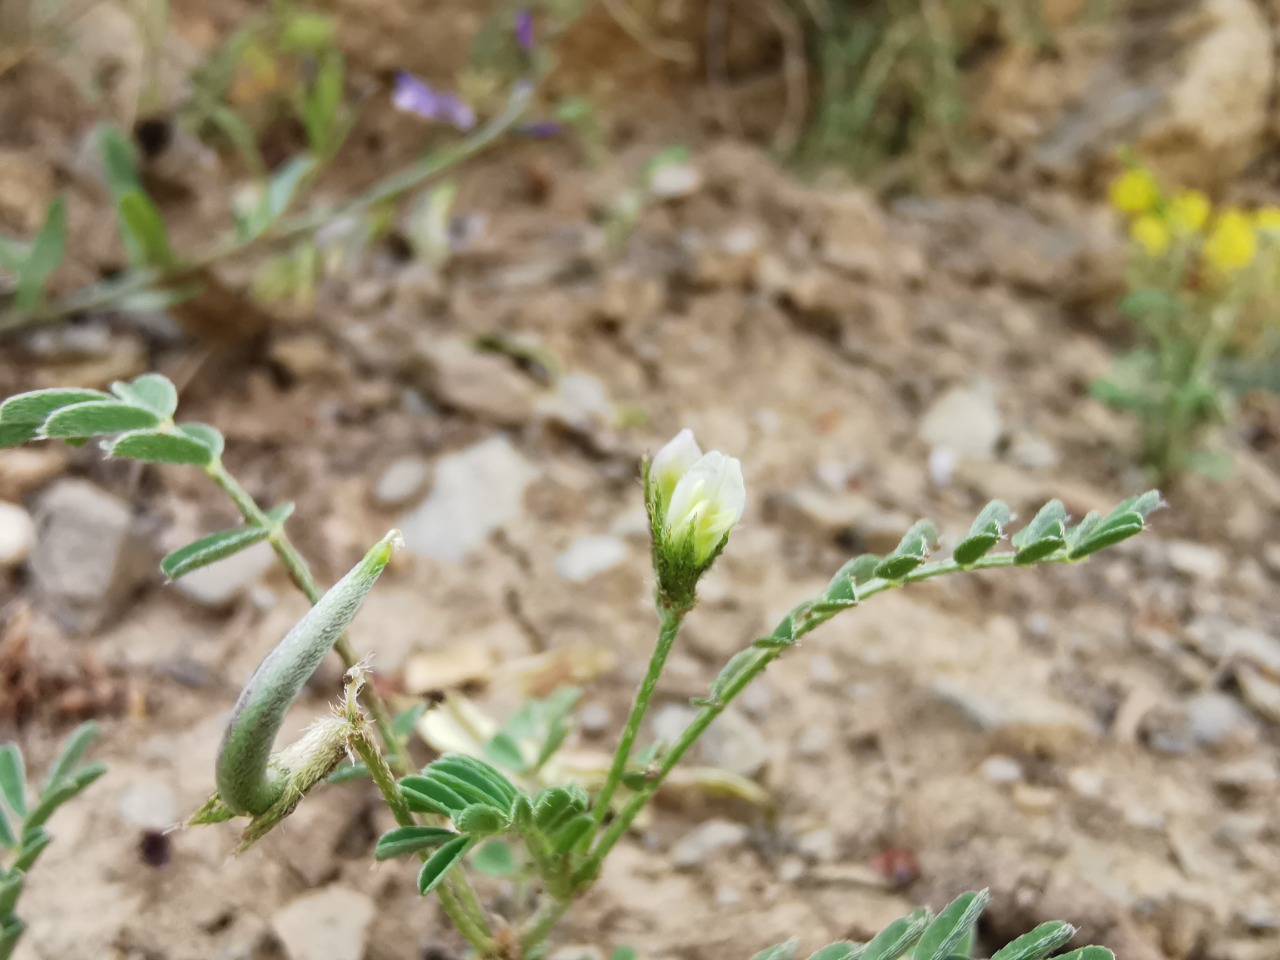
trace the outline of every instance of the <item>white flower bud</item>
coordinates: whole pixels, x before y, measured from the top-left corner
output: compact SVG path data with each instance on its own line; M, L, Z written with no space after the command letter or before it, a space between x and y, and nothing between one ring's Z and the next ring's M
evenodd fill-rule
M679 478L671 495L665 514L665 525L669 544L678 548L692 538L694 562L702 567L713 556L723 539L740 519L745 509L746 495L740 462L717 451L712 451L703 455ZM693 443L691 434L687 442Z
M703 454L690 429L684 428L655 455L649 466L649 481L657 495L657 501L664 514L668 509L673 493L680 479L690 470Z

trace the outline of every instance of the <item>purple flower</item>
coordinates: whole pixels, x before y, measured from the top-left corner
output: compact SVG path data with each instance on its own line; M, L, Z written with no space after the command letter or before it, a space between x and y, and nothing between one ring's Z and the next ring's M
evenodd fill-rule
M531 11L527 8L522 8L515 14L515 37L520 47L527 52L532 51L534 44L534 19Z
M399 71L396 77L393 102L397 109L433 121L447 123L463 131L472 129L476 122L474 110L454 94L435 91L424 81L406 71Z
M542 121L534 121L524 124L517 129L520 133L533 139L548 139L560 135L563 131L563 124L556 121L544 120Z

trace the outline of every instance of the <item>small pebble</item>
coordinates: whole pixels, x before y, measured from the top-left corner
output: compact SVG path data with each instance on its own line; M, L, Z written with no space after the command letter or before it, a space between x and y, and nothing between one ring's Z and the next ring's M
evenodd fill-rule
M1058 804L1058 797L1055 791L1050 788L1023 783L1019 783L1014 786L1012 796L1015 806L1024 813L1030 815L1043 815L1052 810Z
M376 506L391 508L404 505L423 491L427 483L430 472L430 465L424 458L417 456L403 456L393 461L383 470L372 491L372 498Z
M589 701L578 711L577 718L579 728L585 736L594 737L602 735L609 727L612 719L609 709L605 704L598 701Z
M789 884L797 881L805 874L805 863L799 856L789 856L782 859L778 865L777 876L782 883Z
M25 562L35 544L36 536L35 526L33 520L24 508L12 503L0 501L0 570L6 571L15 569Z
M993 755L983 761L980 768L984 777L990 782L997 784L1012 784L1021 781L1023 774L1021 767L1016 761L1009 757L1001 755Z
M1102 796L1106 787L1105 777L1097 771L1082 767L1073 768L1068 774L1067 781L1069 788L1078 796L1090 799L1096 799Z
M828 728L818 727L808 727L800 733L794 742L794 748L796 755L805 758L816 758L824 756L830 749L833 737L831 732Z

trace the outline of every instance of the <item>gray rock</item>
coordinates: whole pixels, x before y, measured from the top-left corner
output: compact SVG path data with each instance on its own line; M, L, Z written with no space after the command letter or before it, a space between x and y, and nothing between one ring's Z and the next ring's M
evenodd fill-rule
M604 572L617 566L626 560L630 551L625 541L617 537L606 535L593 535L577 539L555 559L554 568L561 577L575 583L585 582Z
M741 846L747 841L748 829L741 824L725 820L709 820L681 838L672 848L670 853L672 861L677 868L686 869L701 865L715 853Z
M1227 569L1227 560L1222 552L1214 548L1191 541L1172 541L1166 544L1168 562L1175 571L1193 580L1212 582L1218 580Z
M920 423L920 435L932 448L944 448L957 456L981 460L991 460L1004 431L1003 421L996 404L994 387L988 383L982 382L969 387L954 388L944 393L931 404Z
M607 731L612 721L611 713L607 705L599 701L589 701L583 705L577 714L577 726L584 736L595 737L602 735Z
M997 784L1010 784L1020 782L1024 774L1020 765L1015 759L1001 755L993 755L984 760L980 768L983 775L989 782Z
M426 485L430 472L430 464L424 457L412 455L400 457L390 463L379 477L372 491L372 500L378 507L396 507L404 505L420 494Z
M177 800L173 792L167 785L155 781L141 780L132 784L122 792L117 802L118 813L127 824L146 830L165 830L175 825L179 820Z
M806 727L796 738L794 742L794 750L797 756L808 759L820 758L826 755L830 750L833 740L833 736L830 729L823 727Z
M1256 723L1251 715L1235 698L1219 692L1206 692L1193 697L1185 704L1186 717L1191 735L1199 744L1210 747L1220 747L1231 743L1246 744L1256 739L1258 733Z
M375 912L374 901L358 891L336 886L330 886L295 899L272 916L271 924L288 960L363 960L366 934Z
M72 632L92 631L120 613L129 596L151 576L155 555L138 530L127 503L84 480L66 479L54 484L39 502L36 519L37 541L30 562L36 601L63 627Z
M264 541L253 545L241 552L189 573L175 581L174 585L181 594L199 604L214 609L221 609L231 605L245 595L276 562L276 556L270 544Z
M822 828L802 834L796 838L796 851L811 861L830 862L836 859L838 852L835 834L829 829Z
M0 502L0 571L9 571L17 568L28 558L35 544L36 537L35 524L25 509L18 505L6 502Z
M408 548L418 554L449 563L461 562L482 545L491 533L518 517L522 511L525 490L538 477L538 471L522 457L505 437L495 436L461 452L444 458L437 464L435 484L428 498L415 510L404 518L400 525Z
M426 387L431 397L443 407L471 414L478 418L502 426L517 426L527 422L534 410L537 393L536 387L507 357L493 353L479 353L461 341L446 341L425 347L420 354L426 373Z
M588 374L574 372L560 378L555 393L544 397L539 407L544 414L574 430L587 431L611 425L615 419L615 408L602 381Z
M1074 706L1054 699L1047 690L1011 683L1002 689L992 689L987 686L977 689L958 679L940 678L931 685L931 691L938 699L954 708L977 729L992 734L1002 746L1013 751L1054 756L1062 755L1097 737L1099 731L1093 718Z
M698 191L703 183L703 176L699 169L688 163L669 162L661 164L653 170L649 178L648 189L651 196L660 200L673 200L687 197Z

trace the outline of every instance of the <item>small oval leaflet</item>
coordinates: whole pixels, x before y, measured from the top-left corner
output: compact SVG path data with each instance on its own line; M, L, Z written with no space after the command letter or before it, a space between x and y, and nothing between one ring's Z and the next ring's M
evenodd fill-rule
M590 832L594 825L594 821L592 817L584 813L575 817L557 831L553 841L553 851L558 855L567 853L574 848L579 841Z
M25 766L22 755L16 743L6 743L0 750L0 792L11 810L20 817L24 817L27 811Z
M1055 959L1056 960L1116 960L1115 955L1110 949L1101 946L1091 945L1074 950Z
M838 941L821 948L810 956L808 960L854 960L861 952L862 946L851 941Z
M142 462L194 466L206 466L213 461L212 450L200 441L179 433L164 433L151 430L135 430L124 434L106 447L107 456L132 459Z
M167 579L175 580L186 574L235 554L267 538L271 530L261 527L244 527L211 534L171 553L162 559L160 566Z
M458 754L445 756L433 762L427 769L427 776L439 772L444 772L460 778L487 792L496 804L504 809L509 810L518 793L516 787L494 768L484 762L472 757Z
M459 812L468 805L467 801L437 780L419 775L404 777L400 782L400 789L411 808L417 812L432 812L451 817L454 813Z
M471 864L477 871L488 876L503 877L511 876L517 872L519 865L514 853L509 844L499 839L490 839L479 847L472 857Z
M149 373L142 375L127 383L116 382L111 385L111 390L119 399L150 410L163 419L170 419L176 410L178 402L178 396L176 388L170 380L162 375Z
M225 441L220 431L209 425L201 423L178 424L177 430L183 434L202 443L211 450L214 459L220 458L224 451Z
M1071 925L1061 921L1050 921L1041 924L1029 932L1019 937L993 954L991 960L1043 960L1071 939L1077 930Z
M868 944L860 956L860 960L895 960L910 946L916 942L928 923L929 915L927 911L920 909L907 916L895 921L878 933Z
M421 894L425 895L433 890L441 881L449 870L458 864L468 851L474 842L472 838L467 836L460 836L437 848L424 864L418 876L418 885Z
M419 826L397 828L382 835L378 840L374 850L375 859L381 861L436 848L460 835L446 828Z
M453 818L459 832L480 836L496 834L506 829L508 821L502 812L487 804L479 803L468 806Z
M486 785L480 785L443 770L436 770L429 766L423 775L428 779L440 784L452 791L465 801L465 805L478 804L489 806L505 813L509 812L510 803L494 796L492 790Z
M160 424L160 419L153 411L122 401L108 401L104 400L76 404L59 409L46 419L38 435L48 438L87 438L153 428Z

